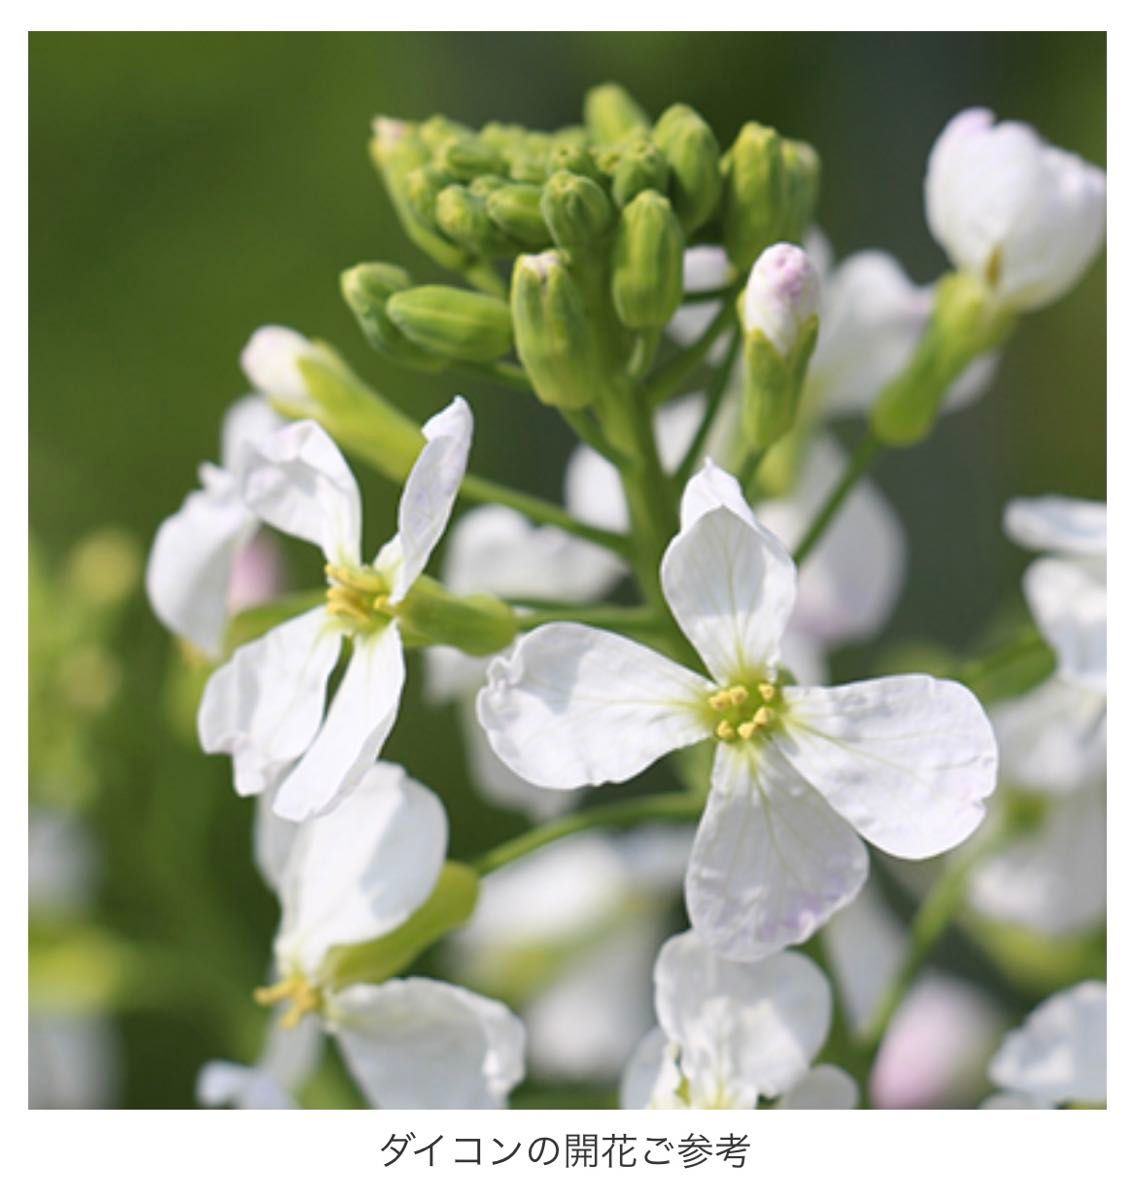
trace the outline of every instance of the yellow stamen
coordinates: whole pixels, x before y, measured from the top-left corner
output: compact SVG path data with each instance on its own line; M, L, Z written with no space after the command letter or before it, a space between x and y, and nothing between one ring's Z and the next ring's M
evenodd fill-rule
M753 735L756 730L757 726L753 720L739 724L737 732L744 740L749 740Z
M729 690L729 696L731 701L735 706L739 706L747 700L749 696L748 689L742 685L736 685Z
M709 705L715 712L723 712L733 705L729 695L728 691L723 690L711 695L708 700Z
M320 988L311 984L303 975L294 975L268 987L257 988L253 994L257 1004L271 1006L283 1001L290 1001L290 1006L282 1015L280 1019L282 1026L287 1029L295 1028L308 1013L317 1012L322 1008L323 998Z
M762 728L771 723L775 715L772 710L766 707L761 707L754 716L753 722L756 727Z
M763 683L759 685L758 690L761 699L767 703L771 702L777 697L777 688L773 685L769 683Z
M728 741L733 739L737 735L737 731L727 720L722 720L715 729L715 736L720 739Z

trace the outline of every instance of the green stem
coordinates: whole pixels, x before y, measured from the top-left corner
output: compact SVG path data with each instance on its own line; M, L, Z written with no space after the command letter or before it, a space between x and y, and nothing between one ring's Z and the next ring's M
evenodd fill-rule
M632 607L613 605L592 606L545 606L531 612L517 613L520 630L530 630L551 622L567 621L599 626L613 630L641 631L662 629L663 624L656 610L648 606ZM523 607L526 602L522 600L509 602Z
M1013 826L1003 821L984 836L979 836L947 862L938 878L918 908L910 925L907 948L897 974L879 1003L871 1021L858 1039L866 1058L873 1062L891 1022L929 956L961 910L966 898L971 873L978 864L1003 847L1012 835Z
M527 832L498 846L484 854L470 864L477 873L483 876L562 838L593 828L605 827L628 828L651 822L690 822L699 819L705 806L704 797L695 799L685 793L668 793L637 798L582 810Z
M735 321L734 299L739 289L736 285L730 289L721 308L706 329L695 342L678 353L647 381L644 394L649 407L654 407L675 395L689 377L701 364L706 355L722 333Z
M828 498L795 550L794 557L799 567L819 542L846 499L876 458L883 446L873 433L868 432L864 436L848 464L844 474L831 491Z
M578 520L564 510L549 502L475 475L467 474L461 486L461 495L472 502L500 504L514 509L540 524L553 525L583 539L602 546L625 558L631 553L629 539L624 535L605 530Z
M628 457L609 441L593 417L586 412L560 409L560 415L581 440L602 457L620 469L628 464Z
M705 411L690 445L673 478L684 483L695 470L702 455L704 447L727 391L728 386L741 345L741 333L739 328L734 328L725 358L719 366L707 392Z
M730 284L721 287L699 290L694 290L683 294L682 305L711 302L717 300L723 299L736 292L734 285Z
M765 447L761 449L749 449L738 471L737 478L743 493L752 504L759 470L769 447Z

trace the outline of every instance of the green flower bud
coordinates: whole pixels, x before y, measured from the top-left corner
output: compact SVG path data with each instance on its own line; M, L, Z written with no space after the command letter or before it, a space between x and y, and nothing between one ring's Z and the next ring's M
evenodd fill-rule
M489 218L502 232L527 249L541 249L547 247L552 239L541 209L542 189L532 184L506 184L490 192L485 203Z
M438 194L435 206L435 216L438 227L451 240L467 249L474 256L485 258L508 255L512 249L506 236L493 224L488 215L486 201L460 184L451 184Z
M618 142L628 134L638 129L646 130L649 126L649 119L644 111L623 87L610 83L591 88L585 96L584 109L585 124L590 137L600 145Z
M764 451L790 431L795 423L805 374L817 340L820 281L817 271L801 248L782 242L765 250L754 265L745 289L738 301L739 318L744 332L745 389L742 414L743 431L750 448Z
M429 285L395 293L387 302L387 315L407 338L432 353L458 361L488 362L507 354L512 347L512 331L509 307L504 301L483 294L447 286Z
M612 227L615 215L613 208L603 188L591 179L565 171L557 171L545 184L541 199L541 213L556 245L568 255L586 254L600 246Z
M433 195L431 195L428 216L424 217L410 199L408 192L408 181L413 172L427 164L430 152L414 125L380 117L374 121L374 133L369 148L372 159L380 174L404 232L414 243L440 265L450 269L461 269L467 262L467 253L446 241L433 226Z
M560 171L565 171L590 178L598 183L604 183L604 175L598 165L594 156L588 148L565 141L553 147L548 156L548 168L550 175Z
M683 292L683 256L685 245L682 229L669 201L655 190L640 192L624 209L621 215L614 247L612 274L612 296L616 311L623 325L634 330L661 329L679 307Z
M446 361L422 349L403 334L386 313L386 302L394 293L411 288L412 281L408 273L400 267L384 263L365 263L346 270L340 276L341 291L369 344L376 350L402 365L420 370L437 371L447 367Z
M617 162L612 173L611 192L617 207L623 208L642 191L649 190L665 193L668 187L669 167L661 150L645 134L632 137L621 146Z
M687 234L700 227L715 213L721 193L720 148L712 130L699 114L686 105L676 104L667 110L657 122L653 136L671 170L671 197L674 210Z
M423 144L432 152L452 141L476 138L475 132L467 126L443 115L437 114L432 116L418 126L418 134Z
M517 353L539 398L546 404L565 409L581 409L593 404L602 393L604 372L599 341L589 316L584 294L560 251L547 251L535 256L520 256L516 261L512 278L511 301Z
M463 137L447 141L438 146L434 153L434 161L437 166L464 181L470 181L483 174L501 174L507 169L506 159L501 152L476 137Z
M499 599L490 595L456 596L432 579L421 575L397 609L399 626L409 645L445 645L454 647L467 654L480 657L500 651L510 644L518 633L518 620L512 608Z
M752 122L744 126L725 160L727 170L724 211L724 242L732 262L741 270L747 270L764 248L778 241L800 241L809 225L819 192L820 162L815 150L807 143L780 138L776 131Z
M509 157L508 166L508 177L515 182L535 184L543 184L548 175L546 161L543 155L535 156L521 151Z
M521 145L528 132L521 124L492 121L483 126L478 136L482 142L505 154Z
M881 441L891 445L909 445L924 439L932 430L947 390L973 360L997 347L1009 336L1016 322L1012 313L993 304L989 290L980 279L963 272L944 275L937 285L933 315L909 365L882 391L871 413L871 427Z
M437 233L438 229L435 216L437 197L448 187L458 182L450 174L435 166L429 164L414 169L407 177L405 185L407 201L415 216L422 226Z
M506 178L499 175L488 174L479 176L468 185L470 192L474 195L486 199L495 191L504 186L508 186L511 182Z

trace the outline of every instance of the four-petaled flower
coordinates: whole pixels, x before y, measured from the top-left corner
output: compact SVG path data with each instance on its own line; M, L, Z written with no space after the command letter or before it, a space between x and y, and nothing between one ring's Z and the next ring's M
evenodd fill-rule
M709 740L716 745L709 798L695 840L686 879L686 901L693 927L714 951L727 958L752 961L804 940L857 894L867 875L867 854L858 834L891 855L919 859L939 854L962 842L978 825L995 781L997 751L989 722L975 697L958 683L910 674L831 688L796 687L779 670L779 641L794 608L796 567L782 545L756 521L736 481L709 461L684 490L681 529L662 558L661 585L674 617L712 675L712 680L621 636L575 623L552 623L528 634L492 665L477 710L495 750L514 771L540 785L564 787L628 780L667 752Z
M394 723L405 676L398 607L422 571L445 527L464 474L472 433L472 415L460 396L423 426L426 442L408 477L400 501L397 534L385 544L372 564L363 565L361 554L361 501L356 481L339 450L319 425L306 419L287 426L255 449L255 461L245 470L243 494L247 507L267 524L321 547L326 562L327 602L277 626L260 639L242 647L209 679L198 714L198 731L205 751L232 754L235 789L244 796L275 788L275 812L294 821L328 812L352 790L380 751ZM351 642L351 658L325 718L325 691L345 638Z

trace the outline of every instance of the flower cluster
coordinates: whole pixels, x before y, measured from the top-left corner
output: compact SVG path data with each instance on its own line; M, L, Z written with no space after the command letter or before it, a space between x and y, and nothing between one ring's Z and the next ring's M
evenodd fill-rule
M924 288L883 251L865 250L838 263L813 221L820 161L812 147L751 121L726 149L694 109L676 104L654 121L614 84L589 93L582 125L544 135L510 125L376 120L371 151L396 214L410 240L464 285L416 284L400 266L363 262L343 273L342 292L369 344L392 363L431 374L456 365L497 387L518 387L561 415L581 441L564 476L564 508L468 473L474 409L458 396L420 428L362 380L333 348L277 326L257 331L241 360L254 391L225 417L221 460L156 535L146 581L157 616L212 666L196 718L202 748L231 758L234 790L256 800L255 858L282 911L270 979L255 995L279 1014L257 1066L210 1062L198 1082L202 1103L281 1107L298 1101L330 1037L368 1104L399 1107L502 1105L529 1066L562 1077L622 1075L627 1107L855 1107L865 1082L862 1050L879 1048L871 1015L843 1023L867 1039L859 1055L813 1067L828 1042L834 998L823 970L793 947L848 924L877 852L889 866L983 844L987 800L1017 812L1027 791L1052 798L1045 820L1017 841L998 839L967 879L973 906L998 918L1077 928L1099 920L1102 897L1067 864L1099 862L1104 736L1104 506L1050 498L1011 505L1006 530L1018 544L1045 554L1026 572L1026 602L1057 668L1033 690L985 709L965 669L832 681L831 651L882 632L904 583L904 527L866 472L878 450L926 437L939 414L982 395L1019 315L1056 300L1085 272L1103 240L1103 173L978 109L954 118L931 151L926 186L928 223L954 268ZM415 650L424 650L428 701L458 704L471 777L485 800L521 812L535 827L469 865L447 861L447 805L384 756ZM248 599L237 586L256 547L281 532L319 548L310 591ZM360 490L345 452L402 486L394 534L365 558ZM1048 1100L1100 1099L1093 1088L1037 1089L1022 1040L1055 1023L1040 1012L994 1061L993 1079ZM673 768L676 791L592 801L586 790L632 780L664 757ZM402 972L437 941L457 930L433 962L480 990ZM849 456L827 427L838 416L869 423L862 444ZM541 849L595 825L693 824L605 839L595 832ZM676 934L667 901L681 880L690 929ZM454 519L437 579L426 572L460 501L476 505ZM657 1027L649 1031L651 959Z

